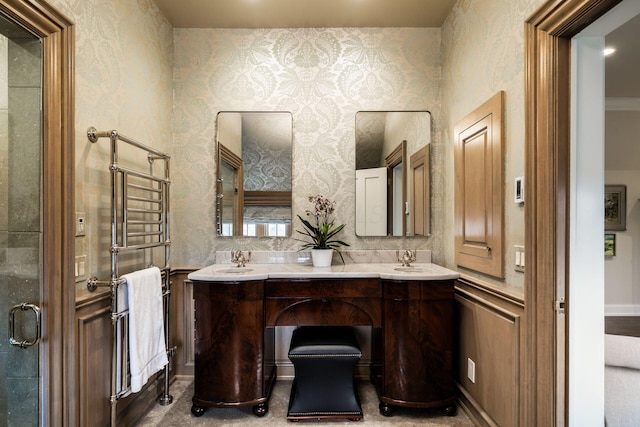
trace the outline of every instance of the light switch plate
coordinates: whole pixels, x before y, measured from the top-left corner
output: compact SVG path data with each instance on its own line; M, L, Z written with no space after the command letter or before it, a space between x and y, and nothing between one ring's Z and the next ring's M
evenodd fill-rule
M87 269L87 255L75 256L75 282L79 282L83 281L87 279L86 269Z
M518 245L514 245L515 256L514 257L514 267L515 271L520 272L524 272L525 264L525 255L524 246Z
M514 202L517 204L523 204L524 202L524 177L520 176L515 178L514 187Z
M76 212L75 219L75 236L79 237L80 236L85 236L86 234L86 216L84 212Z

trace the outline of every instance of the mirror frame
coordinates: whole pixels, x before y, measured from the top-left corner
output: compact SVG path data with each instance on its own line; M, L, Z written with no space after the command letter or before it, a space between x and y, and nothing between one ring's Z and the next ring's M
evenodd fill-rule
M292 178L293 166L293 115L290 111L226 110L217 112L216 121L216 134L215 138L217 158L216 183L216 236L221 237L256 237L260 238L277 237L292 237L293 212L291 212L286 224L285 235L263 235L267 228L257 228L258 235L245 235L244 229L245 221L245 208L250 207L275 207L292 208L292 198L293 182ZM280 115L284 114L288 115L290 127L289 146L289 153L291 157L290 174L290 191L275 190L245 190L246 170L244 160L229 148L220 141L220 114L237 114L241 117L254 115L255 116L273 114ZM235 184L234 201L232 205L233 213L233 232L229 234L223 234L224 195L223 188L225 183L222 176L222 169L223 161L235 169ZM280 226L285 217L281 218L271 218ZM273 223L266 223L270 228ZM237 184L242 181L242 185Z
M431 235L431 166L432 122L433 118L430 111L426 110L362 110L355 113L356 176L358 182L358 172L375 167L367 166L358 168L358 153L361 145L360 130L367 128L358 125L358 118L360 114L372 113L376 114L385 113L423 113L427 115L428 125L428 133L425 137L426 143L421 143L422 138L410 138L412 145L407 139L403 139L384 159L384 163L380 168L387 167L387 205L386 209L387 221L387 234L355 234L361 238L371 237L427 237ZM394 233L394 222L393 189L394 185L393 168L400 164L403 165L401 186L398 184L401 201L402 230ZM402 137L405 132L408 137L413 133L413 128L406 128L395 136ZM358 206L356 201L356 210L355 223L359 225ZM414 129L421 130L423 126L416 121ZM388 139L385 134L385 146L389 147ZM414 158L418 163L415 168L413 164ZM358 186L356 182L356 197L358 190ZM396 118L389 123L396 123ZM417 135L422 135L427 132L421 132ZM409 154L410 147L414 152ZM375 174L368 177L374 178Z

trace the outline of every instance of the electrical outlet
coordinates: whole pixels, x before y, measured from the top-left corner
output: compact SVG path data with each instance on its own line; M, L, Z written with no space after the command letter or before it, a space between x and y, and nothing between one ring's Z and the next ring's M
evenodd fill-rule
M475 383L475 363L472 359L468 358L468 364L467 375L469 380L473 383Z

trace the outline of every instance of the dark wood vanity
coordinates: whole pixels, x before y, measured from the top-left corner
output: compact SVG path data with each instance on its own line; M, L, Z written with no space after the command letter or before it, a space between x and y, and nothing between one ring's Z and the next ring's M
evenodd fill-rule
M456 411L456 392L454 382L454 360L455 330L454 323L454 281L400 281L382 280L383 314L381 340L381 359L371 365L371 378L376 387L380 401L380 410L383 415L391 415L394 406L403 406L421 408L439 407L446 415L454 415Z
M193 295L195 303L195 349L194 392L192 413L197 416L202 415L207 407L229 407L252 406L257 416L266 414L269 395L275 375L271 378L271 370L265 362L268 357L265 347L264 300L265 291L264 281L244 281L240 282L193 282Z
M452 415L456 412L456 394L453 375L455 334L453 309L454 280L388 280L377 278L342 278L330 279L310 278L306 279L276 279L216 282L193 280L195 307L195 384L192 413L197 416L202 415L208 407L231 407L252 406L255 414L261 417L267 413L270 393L276 378L274 335L276 326L331 325L372 326L372 350L371 377L378 393L381 414L391 416L394 406L441 409L445 414Z

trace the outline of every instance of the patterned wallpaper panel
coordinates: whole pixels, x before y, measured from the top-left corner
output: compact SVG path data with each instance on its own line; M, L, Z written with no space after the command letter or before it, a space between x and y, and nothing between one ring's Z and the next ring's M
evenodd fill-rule
M120 0L46 0L75 23L75 149L76 211L86 213L86 236L76 238L76 255L87 255L87 274L108 279L110 271L110 160L108 139L92 144L87 140L86 131L90 125L102 130L115 129L127 136L171 154L172 134L171 121L173 108L172 97L173 28L159 10L153 0L124 1ZM139 159L124 149L120 156L125 161L131 158L148 166L146 157ZM76 284L79 291L87 289L85 283Z
M114 129L172 154L172 214L173 266L198 267L213 263L215 250L241 247L274 250L297 249L300 243L291 238L277 239L216 238L215 233L215 117L219 111L290 111L293 116L293 214L308 209L307 195L321 193L337 199L337 220L348 224L343 237L356 249L393 249L402 247L433 250L433 260L453 268L453 235L453 157L451 129L462 117L499 90L506 91L506 195L512 194L512 178L523 174L524 121L523 22L544 0L458 0L442 28L414 28L200 29L173 29L151 0L48 0L76 23L76 210L87 212L87 237L76 239L76 254L88 254L89 274L106 275L109 263L109 199L108 148L91 144L85 138L87 126ZM357 238L354 233L355 113L365 110L429 110L432 114L432 237L407 240L400 238ZM511 259L513 244L523 244L524 211L507 200L505 207L507 260ZM507 268L506 285L522 290L522 276Z
M173 218L174 264L200 268L214 262L216 249L244 248L258 250L296 250L301 244L292 238L267 239L219 238L215 236L215 116L220 111L291 111L293 118L293 216L310 208L306 197L319 193L337 200L336 222L348 224L342 236L355 249L393 249L397 248L432 249L434 261L441 260L442 248L442 191L437 191L434 200L433 237L407 240L400 238L356 238L354 229L355 207L355 114L361 110L427 110L433 113L432 141L438 146L440 107L440 28L309 28L305 29L174 29L174 119ZM442 185L441 148L434 149L434 185Z
M446 212L453 212L454 207L453 192L453 130L456 123L500 90L505 90L505 193L505 281L500 281L468 271L464 272L477 276L500 287L506 287L517 293L523 294L524 274L513 271L512 262L515 256L513 245L524 245L524 208L513 203L514 177L524 176L524 22L545 1L541 0L458 0L442 27L442 48L443 60L442 83L442 146L446 148L443 162L448 174L446 180L444 204ZM452 243L454 238L453 215L445 215L444 240ZM445 265L455 267L453 245L445 245Z
M242 125L242 158L244 162L244 189L250 191L291 191L292 169L292 119L289 113L267 113L267 115L261 114L243 114Z

